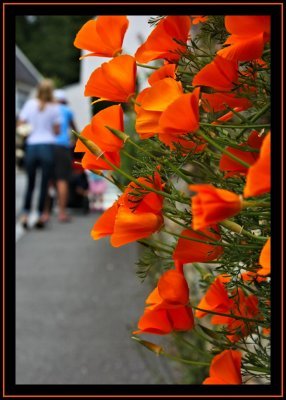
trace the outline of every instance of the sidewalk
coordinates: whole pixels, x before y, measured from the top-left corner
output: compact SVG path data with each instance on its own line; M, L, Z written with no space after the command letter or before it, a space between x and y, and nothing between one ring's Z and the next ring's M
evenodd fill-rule
M90 236L90 230L99 214L91 214L87 216L75 215L70 224L60 224L54 216L47 229L40 231L34 229L23 235L18 241L16 247L16 384L139 384L178 383L169 370L177 365L166 359L161 359L130 339L132 330L137 328L137 322L144 309L144 302L151 289L148 283L141 284L135 273L135 263L138 257L138 248L136 244L130 244L117 249L110 246L108 238L93 242ZM156 343L164 343L166 338L153 335L146 335L146 339Z

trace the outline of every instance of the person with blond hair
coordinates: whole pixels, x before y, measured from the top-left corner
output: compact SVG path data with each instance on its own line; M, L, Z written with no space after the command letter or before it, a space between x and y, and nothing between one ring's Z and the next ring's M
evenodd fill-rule
M41 180L38 204L38 209L39 217L36 223L36 228L43 228L50 217L45 210L45 205L49 182L53 168L54 160L54 147L56 139L56 135L60 132L61 115L58 105L54 102L53 95L54 84L52 80L45 79L38 85L36 98L29 99L24 105L19 114L17 125L25 124L29 124L31 128L30 134L27 139L27 145L24 163L27 175L27 184L23 207L23 213L21 219L22 226L27 229L28 227L28 219L31 208L32 199L34 190L37 171L41 170Z

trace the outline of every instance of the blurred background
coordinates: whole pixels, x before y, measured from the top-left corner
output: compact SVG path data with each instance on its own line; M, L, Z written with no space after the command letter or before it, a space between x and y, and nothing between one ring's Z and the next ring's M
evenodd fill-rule
M109 237L95 242L90 238L90 230L102 211L108 208L118 196L118 190L108 183L100 195L92 189L92 177L75 166L73 174L85 174L87 203L77 202L69 203L68 212L72 219L67 223L61 223L57 217L58 212L57 193L52 187L49 191L51 202L51 217L44 229L36 229L35 224L38 218L36 207L41 177L37 176L28 226L24 228L20 220L27 181L24 165L25 145L25 132L16 132L16 202L15 206L16 220L16 384L167 384L182 383L182 368L172 361L160 358L131 340L132 331L137 328L137 321L143 312L145 300L153 286L147 281L142 285L135 273L135 264L141 251L137 243L114 249L109 242ZM43 78L53 79L56 88L61 90L73 114L75 124L79 132L89 123L92 115L111 103L103 102L92 109L90 98L84 97L84 87L92 71L108 58L89 57L79 61L80 51L73 46L75 35L84 23L94 16L17 16L16 21L16 121L26 101L35 96L36 87ZM130 24L124 42L124 52L133 55L137 47L149 36L148 16L130 16ZM125 110L125 129L130 135L134 130L134 115ZM168 338L148 336L144 338L173 348ZM147 73L140 70L139 91L146 86ZM123 158L123 164L130 162ZM70 196L74 188L70 186Z

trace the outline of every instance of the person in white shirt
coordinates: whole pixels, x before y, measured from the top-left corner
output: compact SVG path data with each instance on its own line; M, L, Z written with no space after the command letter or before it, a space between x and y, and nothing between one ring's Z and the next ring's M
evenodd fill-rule
M37 91L37 97L27 101L20 112L17 126L25 123L30 125L31 129L31 133L27 139L27 145L25 157L25 166L27 174L27 186L24 200L23 213L21 221L24 228L28 228L28 218L31 207L32 198L34 189L37 170L41 170L41 181L38 205L39 218L36 224L36 228L43 228L49 217L49 215L44 211L49 181L51 177L54 163L54 147L56 140L56 136L60 131L61 115L59 107L53 100L53 92L54 86L52 80L44 79L39 85Z

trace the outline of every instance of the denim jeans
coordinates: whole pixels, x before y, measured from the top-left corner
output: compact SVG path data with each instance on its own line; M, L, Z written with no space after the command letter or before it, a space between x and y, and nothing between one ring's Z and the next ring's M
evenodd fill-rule
M27 145L25 157L25 166L28 178L25 198L24 201L24 212L26 213L30 212L32 199L35 183L37 170L41 170L41 181L39 198L38 205L38 210L40 214L44 211L48 188L49 181L52 176L53 172L54 162L54 144L35 144L31 145Z

